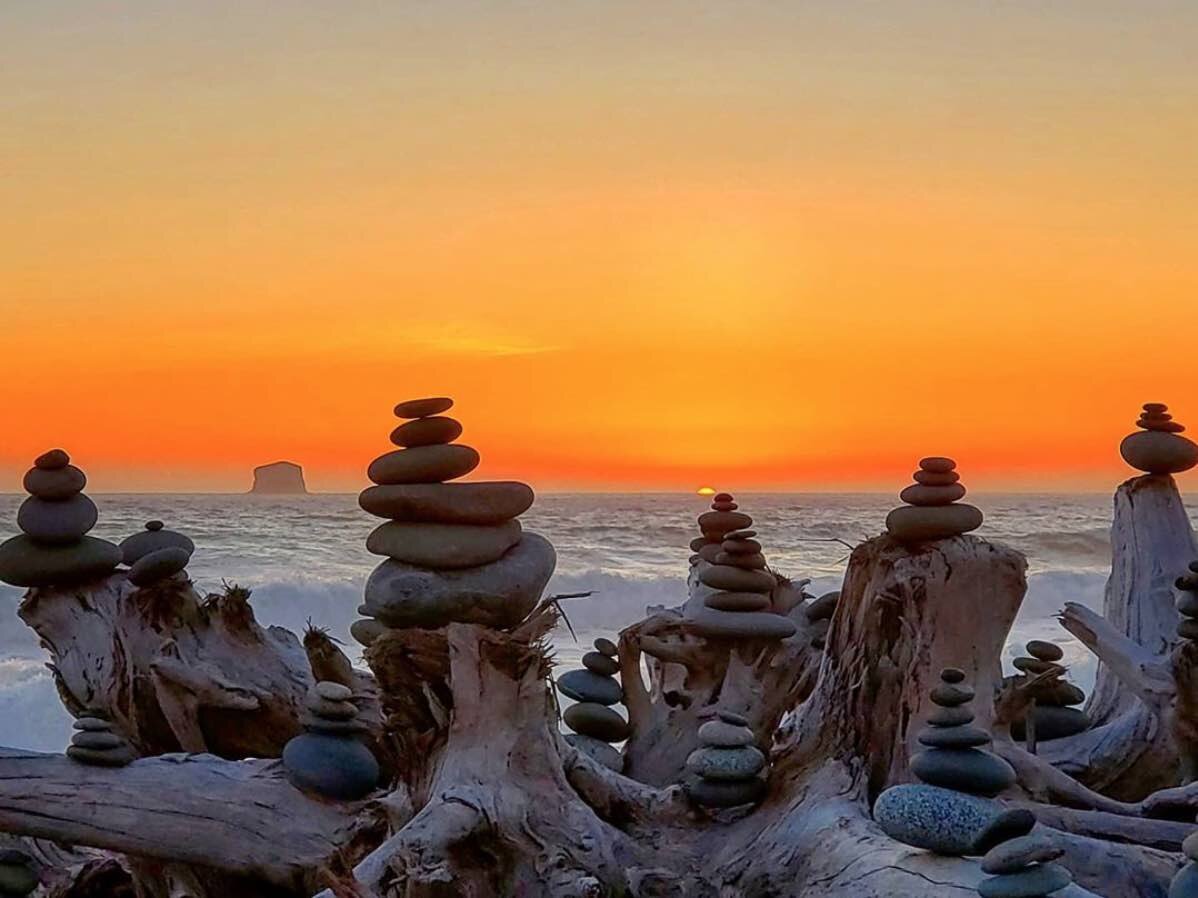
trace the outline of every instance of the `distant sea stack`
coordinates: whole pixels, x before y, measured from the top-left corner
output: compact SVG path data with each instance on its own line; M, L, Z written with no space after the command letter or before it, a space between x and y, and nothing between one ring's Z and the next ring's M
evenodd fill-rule
M286 460L254 468L254 482L250 494L285 495L307 494L302 467Z

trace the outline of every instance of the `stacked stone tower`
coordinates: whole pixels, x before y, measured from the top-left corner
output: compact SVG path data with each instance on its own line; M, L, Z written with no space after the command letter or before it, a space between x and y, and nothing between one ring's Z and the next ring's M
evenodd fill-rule
M123 562L130 567L129 580L139 587L150 586L176 576L184 571L195 549L194 541L183 534L166 529L162 521L153 520L146 522L144 530L125 539L120 544Z
M692 540L690 547L695 554L691 559L692 565L702 561L713 562L722 551L722 543L729 532L751 526L752 520L748 515L738 512L738 506L731 494L723 492L714 496L710 510L699 516L698 520L701 536Z
M1141 430L1125 437L1120 446L1120 452L1123 458L1130 466L1150 474L1171 474L1184 472L1198 465L1198 444L1180 435L1186 427L1173 420L1164 403L1146 403L1137 424Z
M1026 645L1027 656L1016 658L1013 665L1022 673L1014 679L1018 684L1046 674L1056 674L1049 680L1031 688L1035 704L1031 714L1034 726L1029 733L1024 718L1012 724L1012 737L1026 741L1043 742L1075 735L1086 730L1090 723L1086 714L1077 707L1085 702L1085 694L1080 688L1064 679L1065 669L1059 664L1065 654L1057 644L1040 640L1031 640Z
M112 767L120 767L131 763L136 757L132 749L111 723L98 711L86 711L83 715L74 721L71 745L67 748L66 753L71 759L90 765Z
M984 898L1010 898L1015 895L1024 898L1040 898L1054 894L1072 884L1073 878L1067 868L1053 862L1064 854L1064 849L1044 836L1034 834L1014 838L994 847L982 858L982 871L991 875L978 885L978 894Z
M619 670L617 646L610 639L600 638L594 641L594 649L583 656L583 669L570 671L557 679L557 688L564 695L577 703L568 708L564 718L574 733L566 737L568 741L593 759L618 772L623 770L623 756L609 743L621 741L628 736L627 722L610 707L620 703L623 697L622 687L615 677Z
M0 547L0 580L19 587L39 587L71 584L107 575L121 562L121 551L112 543L86 535L96 524L98 514L95 504L82 492L86 484L86 475L71 463L68 454L59 448L38 457L24 479L24 487L30 495L19 508L17 522L22 534L5 541Z
M766 787L766 757L754 744L754 736L745 717L731 712L720 712L715 720L704 723L698 730L700 747L688 756L686 764L688 772L695 777L684 782L684 790L698 804L715 808L739 806L756 802L764 795Z
M380 775L379 765L371 751L360 739L366 728L358 719L358 708L352 703L353 693L349 688L338 683L323 681L318 683L309 691L306 701L306 713L301 719L305 732L289 741L284 748L282 760L290 780L298 788L312 791L336 800L355 800L365 797L377 786Z
M454 405L450 398L436 398L401 402L394 411L404 422L391 433L392 442L401 448L381 456L369 465L368 476L376 485L365 490L358 500L365 511L388 520L369 535L367 549L386 558L368 578L361 613L373 620L355 624L354 636L369 643L384 627L436 629L458 621L502 629L517 625L534 609L554 569L557 557L551 544L538 534L523 531L517 517L531 506L534 492L525 484L516 482L449 483L475 470L481 458L473 448L453 442L463 430L458 421L441 415Z
M906 504L891 511L886 520L886 528L892 537L902 542L913 543L929 542L964 534L980 527L984 517L977 507L959 502L966 494L953 460L941 457L928 457L921 460L914 478L916 482L902 491L899 498Z

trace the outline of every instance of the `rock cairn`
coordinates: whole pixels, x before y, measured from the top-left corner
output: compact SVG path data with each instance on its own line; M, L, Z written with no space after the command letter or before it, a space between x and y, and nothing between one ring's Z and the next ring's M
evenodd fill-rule
M974 506L958 502L966 495L966 488L961 484L954 459L940 457L926 457L919 462L919 469L913 476L916 482L903 490L899 496L905 505L891 511L886 518L886 528L892 537L902 542L927 542L948 538L969 532L981 526L983 519L982 512Z
M531 506L534 496L530 486L517 482L448 483L473 471L481 459L474 448L452 442L462 433L462 424L442 414L454 405L447 397L400 402L394 413L406 422L396 428L390 438L399 448L372 461L367 473L373 484L358 497L365 511L388 520L369 535L367 550L387 558L370 575L361 612L373 620L355 623L354 636L367 644L386 627L440 628L454 621L499 628L511 627L522 621L534 608L556 565L554 547L540 535L523 531L517 517Z
M583 656L583 669L569 671L557 680L557 688L563 695L577 703L566 709L563 718L573 732L566 740L596 761L620 773L623 769L623 755L609 743L622 741L629 736L628 723L610 707L617 704L623 699L622 687L615 677L619 670L617 645L609 639L599 638L594 641L594 649Z
M1090 722L1086 714L1076 706L1083 704L1086 697L1080 688L1064 679L1065 669L1059 664L1065 654L1057 644L1041 640L1031 640L1024 646L1028 655L1014 659L1014 665L1021 673L1013 679L1018 686L1045 674L1054 674L1052 678L1030 687L1034 704L1031 711L1032 728L1028 730L1025 717L1012 723L1012 737L1029 743L1029 750L1033 750L1036 743L1072 736L1088 729Z
M716 718L701 725L698 732L700 747L689 755L686 762L687 771L694 776L683 784L685 791L697 804L714 808L732 807L753 803L761 799L766 789L766 756L756 747L754 735L745 716L721 710Z
M1180 594L1177 604L1177 608L1182 618L1178 627L1178 634L1181 638L1194 642L1198 642L1198 561L1190 563L1188 572L1182 576L1178 578L1175 585Z
M122 561L119 549L112 543L85 535L96 525L98 514L95 504L82 492L86 484L85 473L70 463L69 454L56 448L38 457L24 479L24 487L30 495L19 508L17 521L21 534L0 544L0 580L19 587L38 587L76 583L103 576L111 572Z
M146 522L144 530L125 539L120 544L123 562L130 567L129 579L135 586L146 587L170 578L184 571L195 549L194 541L183 534L166 529L162 521L153 520Z
M1015 838L998 845L986 853L981 862L982 871L991 875L978 885L977 893L985 898L1040 898L1051 895L1071 884L1074 879L1067 869L1054 862L1064 854L1064 849L1044 836L1033 834Z
M133 761L136 756L131 747L100 712L88 711L73 723L74 730L70 746L66 750L66 754L71 758L82 763L96 766L117 767L125 766Z
M717 494L712 510L698 517L704 543L698 553L700 557L699 582L714 591L703 599L702 607L688 612L696 633L713 638L755 638L777 640L793 636L797 628L791 619L772 610L772 594L777 584L776 578L767 570L767 563L750 516L738 510L730 494Z
M371 751L359 738L367 729L358 719L358 708L352 703L353 692L345 685L323 680L310 689L306 699L306 713L300 718L306 732L289 741L284 748L282 760L290 781L298 788L314 792L333 799L348 801L363 798L376 788L380 775L379 764Z
M1192 833L1182 842L1182 851L1187 861L1186 865L1179 870L1172 880L1168 894L1168 898L1198 898L1198 833Z
M985 854L998 843L1027 834L1035 824L1035 817L1025 809L1009 810L990 799L1015 783L1016 773L1006 761L983 748L992 742L988 732L973 725L974 715L970 707L975 691L964 683L965 673L952 667L941 672L941 682L931 691L931 701L936 707L917 739L926 749L912 756L911 771L922 783L896 786L885 791L874 806L874 818L888 835L903 843L942 854L960 856Z
M24 898L36 891L39 885L39 878L34 861L29 855L17 849L5 848L0 850L0 898Z
M1125 437L1120 446L1120 454L1129 465L1139 470L1152 474L1173 474L1186 471L1198 465L1198 444L1180 435L1185 430L1184 426L1173 420L1164 403L1146 403L1137 424L1141 430Z

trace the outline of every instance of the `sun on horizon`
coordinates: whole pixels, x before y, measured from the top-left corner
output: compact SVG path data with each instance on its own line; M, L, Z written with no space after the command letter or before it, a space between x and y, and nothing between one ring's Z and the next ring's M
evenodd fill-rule
M703 486L696 491L697 495L706 496L712 496L716 494L716 490L709 486Z

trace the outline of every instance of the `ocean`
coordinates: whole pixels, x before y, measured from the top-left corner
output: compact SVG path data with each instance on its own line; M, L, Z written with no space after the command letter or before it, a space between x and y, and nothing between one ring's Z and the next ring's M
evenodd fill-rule
M101 520L92 534L116 541L142 529L145 520L157 518L192 537L198 546L188 571L202 591L215 590L225 581L250 587L258 620L301 632L308 622L328 628L357 662L359 646L348 636L366 577L379 559L365 552L365 537L378 522L358 508L355 495L325 494L280 499L242 495L97 494ZM572 600L565 606L579 642L563 627L553 637L562 667L576 667L594 635L611 634L642 617L648 605L677 605L684 600L689 541L698 534L695 519L709 504L699 495L640 494L544 494L522 519L525 527L549 538L558 550L558 568L549 589L555 593L593 591L593 597ZM1029 559L1029 590L1003 656L1007 668L1028 638L1049 638L1063 645L1073 680L1087 690L1095 677L1093 657L1061 629L1053 617L1066 601L1077 601L1099 610L1110 560L1111 495L970 495L987 516L979 534L1021 550ZM742 509L752 515L771 566L794 579L811 577L809 591L817 595L840 586L850 545L879 533L896 497L880 494L737 494ZM15 615L21 591L0 585L0 745L58 752L69 742L70 720L60 705L35 636ZM0 495L0 538L15 533L15 517L22 495ZM1198 506L1190 505L1191 520L1198 518Z

